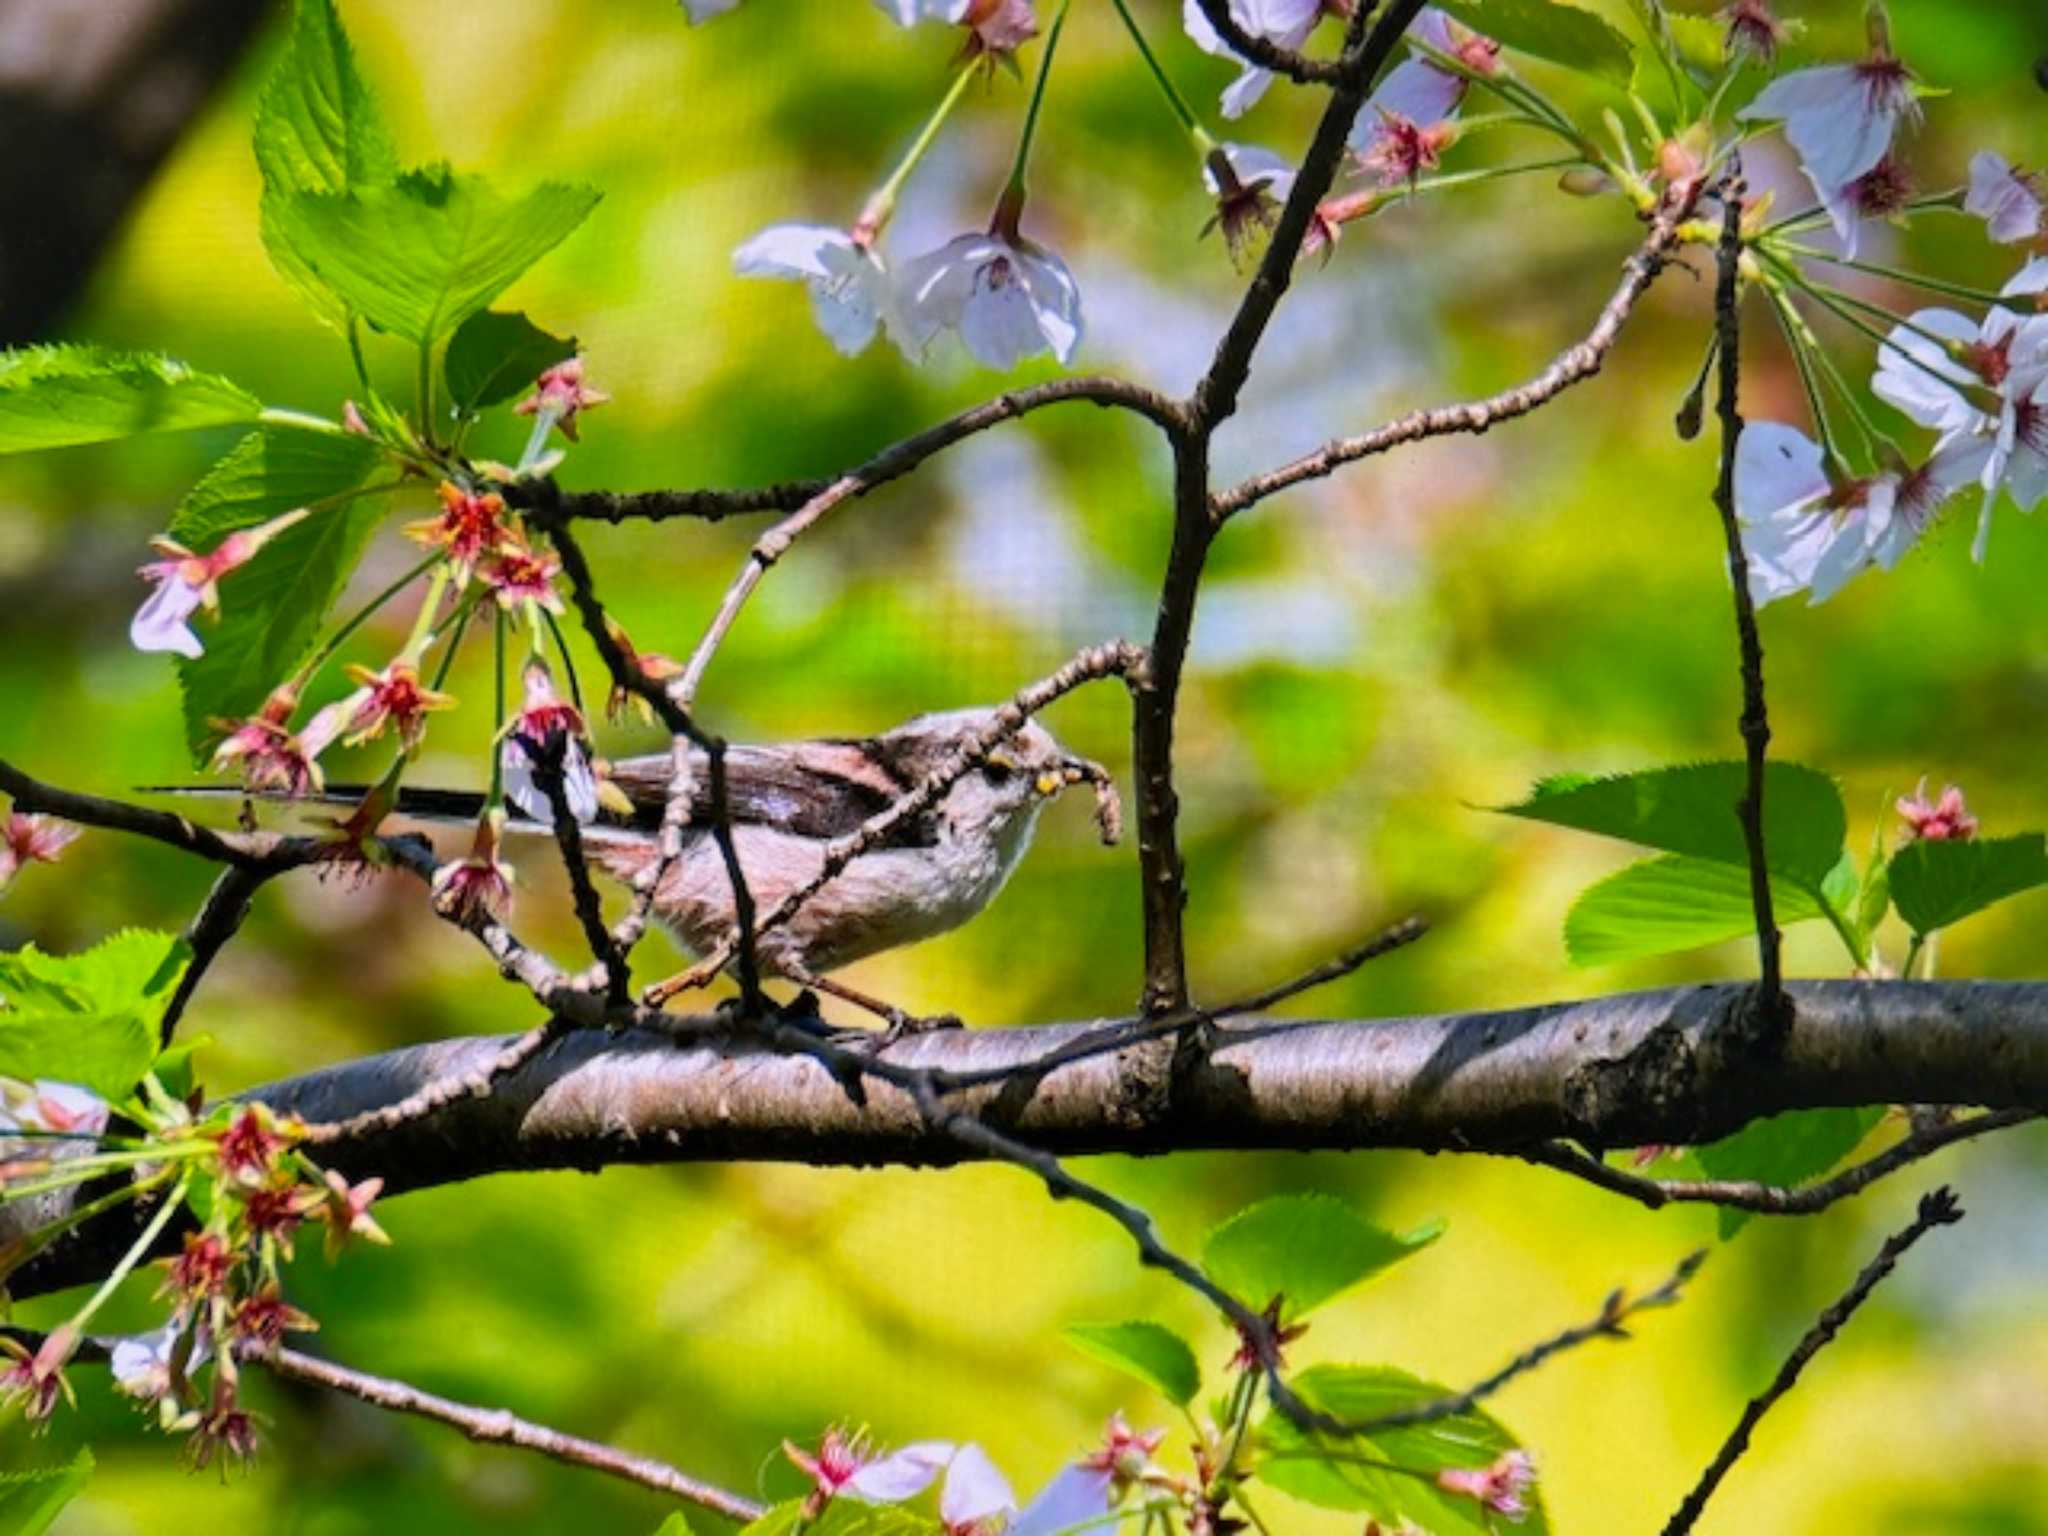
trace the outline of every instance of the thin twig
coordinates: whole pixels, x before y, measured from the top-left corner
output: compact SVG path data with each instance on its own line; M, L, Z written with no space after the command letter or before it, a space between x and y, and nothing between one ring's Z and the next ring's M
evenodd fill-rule
M260 867L232 863L224 868L182 936L192 954L159 1023L159 1049L167 1049L174 1039L177 1026L203 978L222 948L235 936L248 913L254 895L271 875Z
M1914 1221L1886 1240L1879 1252L1845 1292L1802 1337L1765 1391L1747 1405L1733 1431L1665 1527L1661 1536L1683 1536L1693 1528L1715 1490L1749 1446L1752 1432L1771 1407L1792 1389L1807 1363L1834 1338L1868 1296L1890 1273L1902 1255L1930 1230L1960 1221L1964 1214L1952 1191L1942 1186L1921 1197Z
M1741 218L1745 186L1738 167L1731 170L1717 190L1724 211L1718 252L1715 307L1718 377L1717 413L1721 428L1720 462L1714 500L1722 522L1739 644L1743 707L1739 722L1746 753L1746 786L1738 809L1746 846L1760 962L1758 1006L1761 1020L1775 1036L1784 1028L1780 935L1775 919L1764 837L1765 770L1770 734L1765 699L1762 650L1735 498L1737 453L1744 425L1739 400Z
M1882 1152L1823 1181L1795 1188L1753 1181L1715 1180L1659 1180L1609 1166L1560 1142L1549 1142L1512 1154L1524 1160L1567 1173L1653 1209L1680 1203L1706 1204L1770 1215L1812 1215L1955 1143L2041 1119L2041 1112L2022 1107L1988 1112L1917 1131Z
M458 1429L470 1440L533 1451L561 1462L610 1475L661 1492L744 1524L760 1518L766 1510L755 1502L684 1473L669 1464L527 1421L504 1409L486 1409L441 1397L394 1379L371 1375L290 1349L280 1349L260 1360L281 1379L310 1384L350 1396L381 1409L431 1419Z
M1212 498L1212 517L1219 523L1293 485L1332 474L1344 465L1425 439L1454 434L1483 434L1494 426L1531 412L1599 372L1638 304L1662 272L1698 189L1696 184L1676 190L1654 218L1649 234L1624 265L1624 277L1583 339L1557 356L1543 371L1522 384L1482 399L1411 412L1364 434L1332 440L1310 454L1251 477Z

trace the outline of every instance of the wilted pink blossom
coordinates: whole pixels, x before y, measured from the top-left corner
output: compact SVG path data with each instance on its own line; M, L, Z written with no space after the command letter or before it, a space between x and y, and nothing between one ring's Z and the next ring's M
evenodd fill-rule
M1969 813L1962 790L1956 785L1947 785L1937 800L1929 801L1926 795L1926 781L1923 776L1912 796L1898 799L1895 808L1907 824L1906 841L1963 841L1975 838L1979 825L1977 819Z
M140 567L138 573L155 587L131 621L130 642L143 652L172 652L196 659L205 649L189 625L190 617L201 608L217 614L220 603L218 585L221 579L253 558L270 540L308 515L307 509L296 509L255 527L232 531L209 553L199 555L166 537L152 538L151 545L163 558Z

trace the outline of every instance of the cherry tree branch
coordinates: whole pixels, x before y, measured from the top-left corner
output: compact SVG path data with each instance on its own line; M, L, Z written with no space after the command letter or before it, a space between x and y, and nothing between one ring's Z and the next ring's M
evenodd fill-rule
M759 1518L766 1510L759 1504L687 1474L666 1463L534 1423L503 1409L490 1409L457 1402L391 1378L375 1376L291 1349L280 1349L260 1360L275 1376L347 1395L386 1411L418 1416L451 1426L475 1442L510 1446L536 1452L555 1460L639 1484L744 1524Z
M1796 1345L1769 1386L1746 1406L1730 1436L1664 1528L1661 1536L1683 1536L1693 1528L1715 1490L1747 1449L1754 1429L1768 1411L1793 1388L1807 1363L1833 1339L1875 1288L1892 1272L1901 1256L1931 1230L1960 1221L1964 1213L1952 1192L1943 1186L1923 1196L1913 1222L1889 1238L1840 1299L1830 1306Z

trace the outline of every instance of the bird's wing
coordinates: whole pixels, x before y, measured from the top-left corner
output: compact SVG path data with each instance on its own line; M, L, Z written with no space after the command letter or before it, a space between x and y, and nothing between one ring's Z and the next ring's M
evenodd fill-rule
M732 823L758 825L802 836L828 840L848 835L916 786L860 741L812 740L767 747L735 745L725 753L726 809ZM620 760L611 764L610 777L635 805L634 825L651 830L659 826L673 762L666 753ZM708 758L698 751L693 754L692 827L709 827L714 813ZM937 841L937 823L929 813L911 818L887 841L890 847L928 847Z

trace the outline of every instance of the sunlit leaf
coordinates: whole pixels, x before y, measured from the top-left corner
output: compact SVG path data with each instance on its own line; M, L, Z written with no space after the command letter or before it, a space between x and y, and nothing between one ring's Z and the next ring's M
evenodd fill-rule
M190 956L189 948L174 934L128 929L79 954L47 955L31 944L0 958L0 1074L23 1080L43 1078L78 1084L111 1101L125 1096L141 1078L158 1052L157 1027Z
M29 347L0 353L0 454L112 440L140 434L255 421L263 409L261 401L226 378L196 371L161 354L129 353L65 344Z
M2036 832L1996 839L1978 840L1918 840L1897 851L1889 863L1889 882L1892 901L1916 934L1926 935L1961 920L2006 897L2048 883L2048 839Z
M1496 808L1504 813L1609 836L1668 852L1746 866L1747 852L1737 808L1746 788L1746 766L1732 761L1668 767L1606 777L1566 776L1541 781L1524 802ZM1764 841L1768 868L1817 892L1840 860L1846 835L1846 814L1838 787L1826 775L1793 763L1769 763L1764 784Z
M438 166L406 173L392 184L363 187L344 193L296 193L279 203L278 226L327 290L373 325L424 346L436 343L481 309L578 226L600 199L593 189L549 182L516 199L496 191L481 177Z
M1632 75L1634 50L1628 39L1598 15L1560 0L1438 0L1442 9L1461 21L1513 49L1601 77L1619 85L1627 85Z
M285 512L341 494L359 485L378 459L378 448L368 439L351 434L322 432L281 425L265 425L245 435L205 473L180 504L168 529L171 538L191 548L207 551L232 531L262 523Z
M1750 1181L1792 1188L1823 1176L1853 1152L1883 1116L1883 1108L1837 1108L1797 1111L1756 1121L1729 1137L1693 1149L1703 1173L1712 1180ZM1722 1238L1733 1236L1750 1218L1751 1212L1723 1207L1717 1211Z
M1258 1429L1264 1452L1258 1464L1258 1480L1320 1507L1364 1513L1394 1528L1407 1520L1436 1536L1488 1533L1504 1528L1501 1519L1471 1498L1438 1489L1433 1474L1448 1468L1480 1469L1517 1447L1515 1439L1489 1414L1477 1409L1421 1424L1360 1435L1325 1437L1305 1431L1276 1409L1269 1412ZM1367 1421L1452 1395L1449 1390L1391 1367L1325 1366L1311 1367L1290 1380L1296 1392L1311 1407L1349 1423ZM1549 1529L1539 1490L1532 1486L1524 1497L1529 1509L1520 1524L1507 1528L1537 1536Z
M73 1459L57 1466L0 1472L0 1536L38 1536L49 1528L68 1504L82 1491L96 1467L90 1448L81 1447Z
M1248 1208L1216 1227L1205 1243L1201 1264L1212 1280L1256 1310L1280 1298L1283 1320L1290 1321L1433 1242L1444 1229L1440 1220L1403 1234L1394 1234L1362 1218L1341 1201L1321 1193L1277 1196Z
M1188 1405L1200 1390L1200 1370L1192 1348L1174 1331L1151 1321L1129 1321L1110 1324L1076 1324L1064 1330L1068 1340L1088 1355L1148 1383L1180 1407Z

